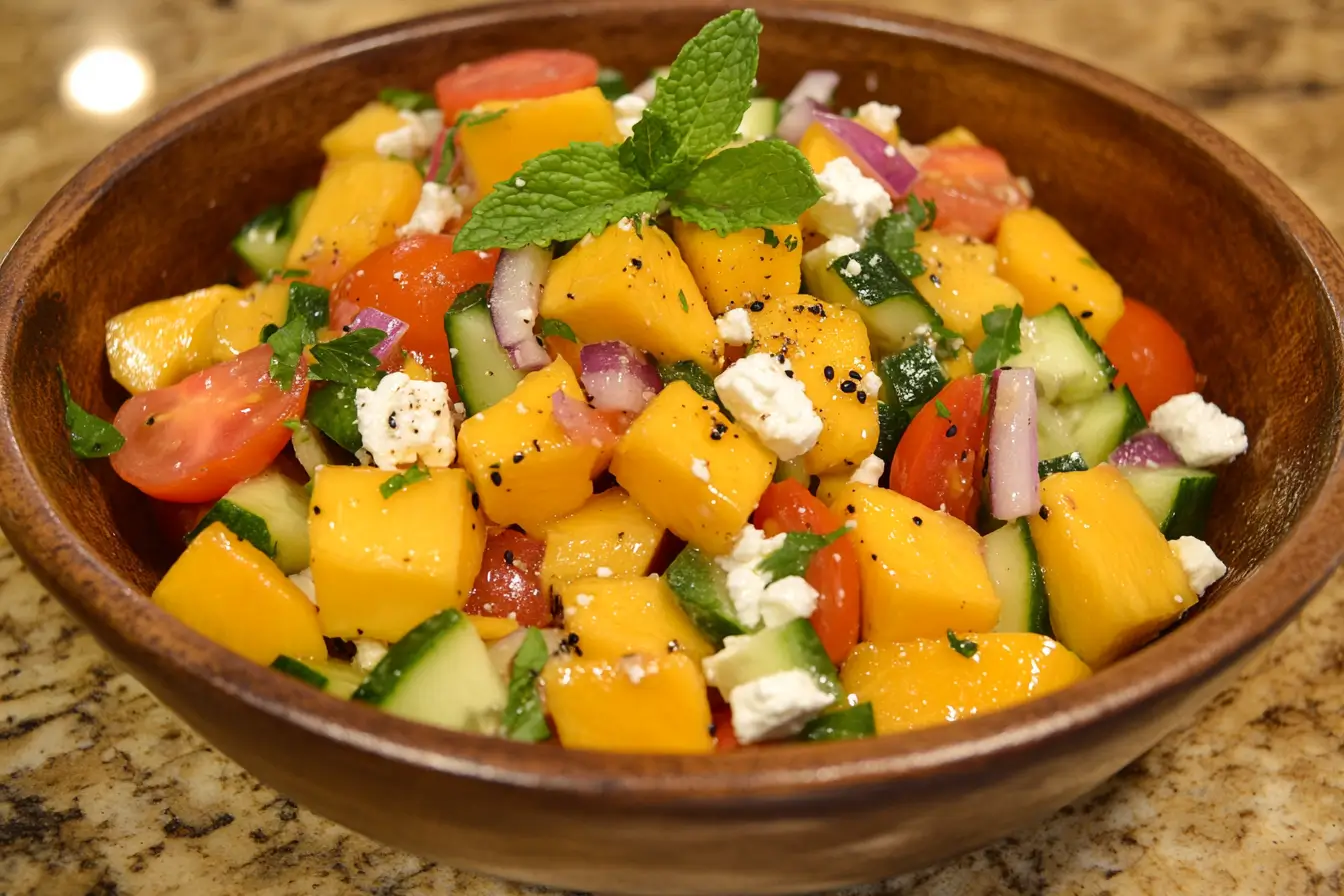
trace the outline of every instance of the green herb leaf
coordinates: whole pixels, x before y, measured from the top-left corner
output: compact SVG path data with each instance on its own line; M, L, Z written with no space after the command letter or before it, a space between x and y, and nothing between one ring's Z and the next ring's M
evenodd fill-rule
M415 465L402 472L395 474L380 484L379 489L384 499L389 499L395 494L413 484L429 479L431 474L425 467Z
M950 645L956 652L967 658L971 658L975 656L978 650L978 646L976 642L970 640L957 637L952 629L948 629L946 634Z
M715 230L721 236L735 230L793 223L823 195L806 160L795 147L781 140L764 140L724 150L704 161L696 170L684 188L672 195L672 213L705 229Z
M1038 477L1043 479L1056 473L1085 471L1090 468L1080 453L1075 451L1068 454L1062 455L1047 459L1043 459L1038 462Z
M689 304L684 292L685 291L679 289L678 294L678 298L683 311L684 312L689 313Z
M763 242L769 247L774 248L779 246L780 240L771 228L767 227L763 229Z
M944 419L951 419L951 415L949 410L946 406L940 399L935 399L936 415Z
M1095 269L1099 269L1099 266L1095 260L1088 256L1083 256L1078 259L1084 265Z
M479 305L487 303L491 284L483 281L459 293L445 314L461 314Z
M791 234L785 238L784 243L786 251L790 252L794 251L798 248L799 242L798 238Z
M858 300L866 306L878 305L893 297L909 295L919 297L919 293L911 281L883 251L865 247L858 252L837 258L830 266L855 295Z
M881 250L907 278L914 278L924 273L925 267L922 259L915 250L915 232L931 226L936 216L936 207L933 201L922 202L913 194L908 197L906 209L889 215L877 221L870 230L867 242L867 247Z
M297 318L271 332L264 342L273 349L273 355L270 361L269 370L271 379L283 389L287 390L292 386L305 345L309 344L313 337L304 320Z
M1011 309L998 305L992 311L982 315L982 324L986 338L974 352L973 365L976 373L989 373L1020 352L1020 328L1022 316L1022 306L1016 305Z
M718 403L719 401L713 379L694 361L678 361L658 366L658 372L665 387L676 381L683 381L692 388L701 398Z
M563 321L551 318L541 318L539 331L542 338L553 337L561 338L574 343L578 342L577 336L569 325Z
M538 628L529 628L514 658L508 688L508 696L502 719L503 736L511 739L529 742L539 742L550 738L550 733L541 704L537 684L537 680L549 656L549 650L544 637Z
M325 288L302 282L290 282L288 290L288 303L285 323L288 324L296 320L302 321L304 328L304 341L310 343L315 342L317 332L328 325L330 308L330 291Z
M359 328L331 341L314 345L311 349L314 361L308 372L309 380L322 380L350 385L360 388L374 388L381 377L380 360L370 351L388 336L384 331L376 328Z
M814 554L837 540L849 531L849 527L843 525L831 533L823 534L801 531L787 533L783 544L757 564L757 570L768 576L771 583L787 577L805 575Z
M455 240L456 251L508 248L515 249L532 243L542 245L555 241L577 239L600 230L622 218L654 213L663 197L662 192L641 190L635 180L621 168L616 148L594 143L573 143L567 148L548 151L525 163L516 176L501 182L478 204Z
M310 276L311 272L305 269L288 268L284 269L273 269L267 272L266 276L261 279L268 280L279 279L284 280L295 279Z
M287 428L293 432L297 432L303 428L303 422L299 419L291 419L282 421L282 424Z
M599 69L596 85L602 92L604 97L609 100L614 100L628 93L627 83L622 73L618 70L606 67Z
M117 452L124 446L125 440L119 431L110 423L85 410L73 400L62 368L58 363L57 368L60 388L65 410L65 422L69 434L71 447L76 456L85 459L106 457Z
M427 93L406 89L393 87L380 90L378 94L378 101L395 108L399 111L420 112L433 110L438 106L434 97Z
M343 384L333 384L320 388L315 388L310 392L305 411L306 420L317 428L335 443L351 453L358 451L362 446L362 437L358 429L355 398L357 391L355 386Z
M185 536L184 541L189 543L213 523L220 522L235 535L249 542L269 557L274 558L277 551L277 546L266 521L263 517L225 498L216 502L195 527Z

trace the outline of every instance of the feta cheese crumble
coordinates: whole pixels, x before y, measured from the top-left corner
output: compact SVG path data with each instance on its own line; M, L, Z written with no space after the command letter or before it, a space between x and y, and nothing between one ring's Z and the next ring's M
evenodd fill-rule
M827 267L837 259L859 252L862 247L859 242L850 237L841 235L833 237L813 251L819 253L823 259Z
M1174 397L1153 411L1150 420L1150 427L1167 441L1186 464L1193 467L1208 467L1228 461L1247 451L1248 445L1244 424L1239 420L1224 413L1215 405L1206 401L1197 393L1188 393Z
M405 124L400 128L380 134L376 137L374 147L377 153L386 158L394 158L413 161L426 155L432 147L443 125L443 113L439 110L431 110L420 113L404 110L398 113Z
M306 568L298 572L289 576L289 580L303 593L314 606L318 605L315 588L315 584L312 575L311 568Z
M796 619L810 617L816 609L819 592L801 576L789 576L775 581L766 587L760 598L759 609L761 620L767 628L775 628L786 624Z
M1201 598L1206 590L1227 573L1227 567L1216 555L1208 544L1195 537L1184 536L1169 542L1170 547L1186 572L1191 588Z
M879 485L881 475L885 470L885 465L882 459L874 454L861 461L850 477L849 482L868 485L875 487Z
M708 463L703 458L692 458L691 469L694 476L701 481L708 483L710 480L710 473Z
M805 723L833 702L833 697L821 689L810 674L800 669L791 669L762 677L736 687L727 695L732 711L733 730L740 744L749 744L792 736L800 731Z
M751 629L763 623L768 627L777 627L798 618L810 616L816 607L818 592L800 576L790 576L771 583L757 568L761 561L784 545L786 533L767 538L761 530L749 525L742 529L730 554L716 558L716 563L726 574L726 583L729 599L740 622Z
M861 241L875 222L892 211L892 199L881 184L865 175L849 158L843 156L829 162L817 176L817 182L825 194L810 211L818 230L827 237L846 236Z
M641 96L632 93L621 96L611 102L616 118L616 127L623 137L628 138L632 136L634 126L641 118L648 105L647 101Z
M901 107L894 105L888 105L875 101L871 101L860 105L856 111L855 118L863 126L884 136L893 134L896 129L896 123L902 112Z
M730 367L716 378L715 384L719 397L738 422L752 432L781 459L790 460L807 452L815 445L824 426L801 382L787 375L792 366L771 354L757 353L747 356Z
M857 258L851 258L844 268L845 274L851 277L859 275L862 271L862 266Z
M463 208L454 191L451 187L427 180L422 186L420 197L410 220L396 231L398 238L421 234L437 234L442 232L446 224L462 214Z
M883 383L881 378L876 372L870 371L864 374L860 383L862 389L867 395L875 397L879 394Z
M717 318L716 325L720 337L725 344L732 345L748 345L754 336L749 314L745 308L733 308Z
M428 466L449 466L456 457L456 443L448 389L446 383L411 380L405 373L395 372L384 377L375 389L359 388L356 393L356 419L364 447L370 454L375 466L385 470L422 461Z
M356 652L353 662L362 672L371 672L386 655L388 651L387 645L380 641L372 639L355 639L354 644Z
M596 568L595 575L599 578L609 578L613 576L613 570L608 567L603 566Z

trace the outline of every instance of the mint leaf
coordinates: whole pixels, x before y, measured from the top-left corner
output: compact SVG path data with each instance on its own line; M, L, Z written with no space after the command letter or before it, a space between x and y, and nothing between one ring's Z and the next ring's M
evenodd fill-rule
M270 333L264 342L274 350L269 367L269 373L272 380L283 389L288 390L293 383L305 345L312 341L313 335L302 318L295 318Z
M848 526L843 525L832 532L825 534L800 531L786 533L784 544L758 563L756 569L769 577L771 583L787 577L805 575L814 554L837 540L849 530Z
M379 489L384 499L389 499L395 494L409 486L430 478L430 473L426 468L416 465L402 472L395 474L380 484Z
M975 656L978 651L978 645L973 641L957 637L952 629L948 629L946 634L950 645L956 652L967 658L971 658Z
M1081 256L1078 261L1086 266L1096 269L1099 269L1099 265L1095 261L1095 260L1088 256Z
M975 351L973 357L973 365L976 373L989 373L1020 352L1020 328L1022 316L1022 307L1016 304L1011 310L997 305L992 311L982 315L982 324L985 334L985 339Z
M659 187L671 186L687 173L687 169L734 139L749 104L758 62L760 23L753 10L734 10L710 22L680 50L666 77L659 79L653 100L633 130L628 161L647 184Z
M195 527L184 538L185 543L190 543L211 524L219 521L236 536L251 543L269 557L274 558L278 549L265 518L225 498L215 503Z
M65 422L69 434L71 447L76 456L85 459L106 457L117 452L124 446L125 440L119 431L110 423L85 410L73 400L62 367L58 364L57 369L61 393L65 409Z
M508 696L502 719L503 735L510 739L531 742L543 741L551 736L541 705L537 684L537 680L549 656L549 650L544 637L538 628L528 628L513 661L508 688Z
M913 194L908 197L907 208L903 211L893 213L877 221L871 229L866 243L868 247L882 251L907 278L914 278L925 272L925 264L915 250L915 232L930 228L936 216L936 207L933 201L922 202Z
M823 195L806 160L796 148L782 140L763 140L725 150L707 159L697 168L684 188L672 196L672 213L705 229L711 229L722 235L741 229L793 223Z
M616 148L594 143L572 143L568 148L549 151L527 162L515 176L498 184L476 207L454 241L457 252L501 248L517 249L529 244L543 245L555 241L576 239L599 231L622 218L654 213L663 197L662 192L641 190L639 184L621 168Z
M381 377L379 367L382 361L370 352L387 337L387 333L376 328L360 328L331 341L312 346L313 363L308 372L309 380L322 380L349 385L359 388L373 388Z
M569 325L561 320L549 318L541 318L539 322L539 331L542 338L551 337L562 338L574 343L578 342L577 336Z
M400 111L420 112L434 110L437 105L434 97L427 93L401 88L392 87L380 90L378 94L379 101Z

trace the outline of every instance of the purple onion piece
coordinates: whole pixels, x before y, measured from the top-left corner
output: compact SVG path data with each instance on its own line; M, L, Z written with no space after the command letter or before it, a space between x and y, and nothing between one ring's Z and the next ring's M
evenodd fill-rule
M990 509L994 518L1007 521L1035 513L1040 507L1038 463L1037 414L1038 410L1034 370L1030 368L996 369L992 378L988 446L988 486L990 490Z
M613 341L584 345L579 353L582 366L581 382L592 399L593 407L600 410L615 410L639 413L662 388L662 381L655 366L642 354L623 342Z
M515 369L527 371L544 367L551 360L533 330L537 318L542 289L552 257L550 249L530 245L516 250L506 250L501 253L489 299L489 306L495 331L501 345L508 353Z
M410 326L403 321L375 308L363 307L356 315L348 326L349 331L366 328L373 328L388 334L370 352L382 361L387 361L399 347L401 341Z
M782 114L775 135L791 143L797 143L812 122L814 110L828 107L841 76L834 71L822 70L807 71L781 104Z
M906 195L918 177L918 169L889 143L854 120L825 111L816 111L813 118L849 149L854 161L865 175L880 182L893 198L898 199Z
M1109 459L1111 463L1117 466L1156 468L1178 467L1183 465L1182 460L1163 438L1155 432L1147 430L1132 437L1114 450Z

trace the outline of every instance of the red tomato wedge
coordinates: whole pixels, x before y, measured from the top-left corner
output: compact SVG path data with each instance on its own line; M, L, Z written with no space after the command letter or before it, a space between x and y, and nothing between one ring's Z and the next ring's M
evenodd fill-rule
M1125 298L1123 314L1107 336L1104 350L1117 370L1116 385L1129 385L1145 416L1150 416L1156 408L1174 396L1198 391L1197 377L1194 365L1185 342L1177 330L1158 311L1137 300Z
M929 156L920 167L920 174L912 192L922 200L934 200L938 209L933 229L943 233L962 234L985 240L992 239L1004 214L1010 210L1030 207L1030 199L1010 170L1003 156L995 150L981 146L957 146L953 147L931 147Z
M469 614L502 618L512 617L522 626L548 626L553 624L551 601L543 592L540 576L545 544L513 529L500 529L491 533L487 539L481 568L462 612Z
M340 280L332 292L333 312L355 306L372 306L406 322L409 327L400 345L432 371L437 380L448 383L454 389L448 341L444 328L444 315L460 293L480 283L492 281L499 254L497 250L486 252L453 252L453 237L442 235L420 235L404 239L373 252Z
M223 496L234 484L262 472L290 441L291 432L282 422L302 415L308 391L305 363L301 360L293 386L284 391L269 378L271 348L263 344L227 361L192 375L174 385L133 396L121 406L113 423L126 439L125 446L110 459L119 477L154 498L181 503L211 501Z
M597 83L599 64L594 57L576 51L535 49L511 52L478 62L466 63L437 79L435 90L437 101L449 121L454 120L457 113L470 109L485 101L530 99L555 95L593 86Z
M711 709L711 719L714 729L714 736L716 744L716 752L722 753L735 751L744 747L737 740L732 724L732 718L731 709L727 706L716 706Z
M982 476L983 447L987 418L984 406L984 376L977 375L954 380L916 414L898 444L892 464L890 483L892 489L933 509L940 509L970 524L974 524L978 508L978 494ZM940 414L939 403L947 410L947 418Z
M845 535L813 556L805 578L819 593L818 605L810 619L833 663L841 663L858 642L860 632L861 586L857 556L850 535ZM788 531L808 531L819 534L831 533L842 525L842 520L800 483L791 479L769 485L754 514L754 523L769 536Z

